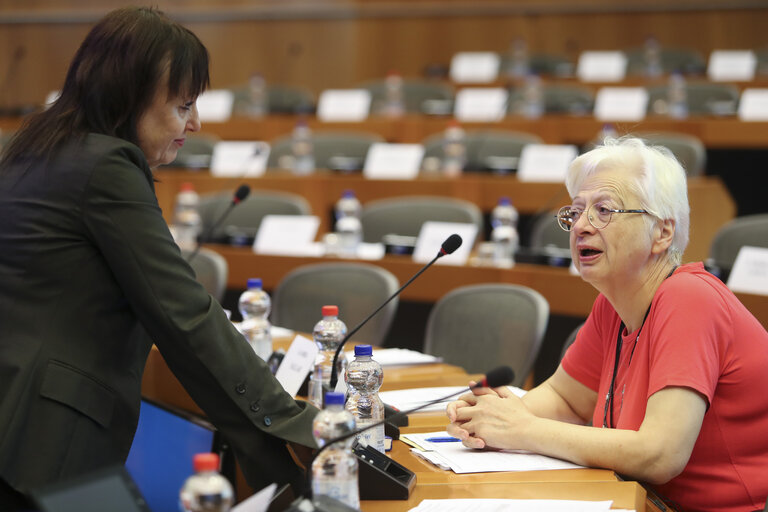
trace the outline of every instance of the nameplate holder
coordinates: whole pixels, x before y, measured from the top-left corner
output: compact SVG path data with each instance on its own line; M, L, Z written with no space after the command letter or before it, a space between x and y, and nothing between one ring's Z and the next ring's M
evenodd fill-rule
M750 50L716 50L710 53L707 70L707 75L710 80L715 81L750 81L754 79L757 63L757 58L754 52Z
M727 281L727 285L732 291L746 293L761 295L768 295L768 248L748 246L744 246L739 250L732 269Z
M488 83L496 80L499 73L501 58L496 52L460 52L453 55L451 61L449 74L451 81L458 83Z
M474 244L477 233L477 228L474 224L449 222L427 221L422 226L417 239L413 255L413 261L420 263L430 262L435 256L435 247L439 247L451 235L455 233L462 237L463 243L454 253L444 256L437 260L436 264L442 264L462 266L466 264Z
M221 141L214 146L211 162L211 174L218 177L259 177L265 173L270 150L269 144L265 142L253 141Z
M223 89L207 90L199 96L196 103L199 119L201 123L210 122L226 122L231 118L234 101L234 95L231 91Z
M317 113L317 117L320 121L327 122L360 122L365 120L369 115L371 104L371 96L370 92L364 89L329 89L322 91L318 100Z
M738 116L741 121L768 121L768 89L764 88L748 88L743 90L739 103Z
M297 335L294 339L284 357L275 375L275 377L287 393L295 397L309 373L313 367L318 348L314 341L300 335Z
M319 217L299 215L267 215L262 220L252 249L257 253L264 254L301 256L322 256L324 251L320 244L313 243L320 223Z
M420 144L373 143L369 148L363 169L363 176L370 179L398 179L407 180L417 178L424 153L424 147Z
M585 51L580 54L577 65L576 76L583 82L619 82L625 79L627 65L627 57L622 51Z
M594 117L601 121L639 121L643 120L646 114L649 97L647 90L642 87L603 87L598 92L596 96L594 111Z
M508 105L508 98L509 94L507 90L503 88L479 88L467 87L460 90L456 93L454 109L454 116L457 120L465 122L496 122L500 121L505 117Z
M564 183L569 164L578 156L578 150L576 146L572 145L529 144L523 147L517 173L518 180L528 182L549 182Z

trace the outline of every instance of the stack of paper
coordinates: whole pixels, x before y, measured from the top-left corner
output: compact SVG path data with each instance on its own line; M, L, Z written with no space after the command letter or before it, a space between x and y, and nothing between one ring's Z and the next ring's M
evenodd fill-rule
M432 499L423 501L409 512L463 512L467 510L480 510L492 512L605 512L611 510L612 501L602 501L598 502L569 500L555 500L533 499L526 500L516 499ZM611 512L619 512L617 509Z
M450 387L437 387L410 389L392 391L380 392L379 395L383 402L396 408L402 411L409 410L446 396L450 396L450 398L432 405L426 407L420 412L432 412L445 410L446 405L460 396L464 390L468 392L467 386L452 386ZM525 391L516 387L508 386L509 389L518 396L523 396Z

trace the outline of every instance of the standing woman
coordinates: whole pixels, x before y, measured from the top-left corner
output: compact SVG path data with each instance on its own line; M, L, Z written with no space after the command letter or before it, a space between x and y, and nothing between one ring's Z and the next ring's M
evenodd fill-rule
M687 511L762 511L768 492L768 332L721 281L707 272L701 263L680 264L688 240L689 210L685 172L667 149L647 146L637 138L613 140L577 158L571 165L565 182L573 202L559 211L558 222L570 235L571 256L583 279L600 291L588 319L553 376L520 399L504 389L478 391L448 405L449 431L470 447L525 449L589 466L607 468L649 484L675 507Z
M129 7L111 12L90 31L70 65L60 98L46 110L31 117L7 147L0 161L0 436L0 500L3 510L24 505L23 494L36 487L124 461L129 451L138 419L143 368L153 341L180 382L234 447L248 482L258 489L271 482L301 482L301 473L289 454L285 441L314 447L310 425L316 410L291 398L228 320L220 305L198 284L170 234L156 199L151 168L173 161L188 132L201 129L194 100L209 84L207 51L196 36L155 9Z

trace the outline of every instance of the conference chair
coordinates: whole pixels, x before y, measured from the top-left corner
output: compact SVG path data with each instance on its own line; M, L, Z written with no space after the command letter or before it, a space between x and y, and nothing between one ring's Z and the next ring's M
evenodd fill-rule
M382 137L376 134L361 132L342 132L329 131L325 132L315 132L312 137L315 165L316 169L328 169L346 171L356 171L362 169L369 149L372 144L385 141ZM266 166L273 169L289 167L283 163L286 158L292 158L292 138L290 134L275 139L271 144L272 149Z
M313 95L309 90L299 87L295 87L275 84L271 84L266 86L266 102L267 114L309 114L315 112L315 100ZM229 89L234 93L233 115L238 116L248 116L252 103L248 86L245 85Z
M520 155L525 145L543 143L542 139L536 135L522 132L499 130L467 130L465 139L466 157L465 171L483 171L508 172L517 169ZM442 159L444 134L439 133L426 138L423 143L425 149L424 160L431 158Z
M424 222L433 221L464 223L474 224L478 229L478 233L482 233L483 225L483 219L481 211L475 204L465 200L435 196L406 196L389 198L366 202L363 206L361 216L361 222L363 230L363 238L365 242L374 243L382 242L385 235L399 235L409 237L417 237Z
M760 75L763 76L768 75L768 47L766 47L755 51L756 59L757 57L756 75Z
M534 249L543 249L549 247L564 249L570 249L570 234L559 227L555 216L557 211L549 211L535 215L531 222L530 238L528 246Z
M543 84L540 89L543 96L544 112L550 114L591 115L594 105L594 93L588 88L580 85L564 84L559 85ZM525 86L519 86L511 90L508 109L510 113L520 112L525 99Z
M583 322L577 326L569 335L566 339L562 348L561 353L560 360L562 361L569 347L574 343L577 336L581 328L582 328L584 324Z
M704 57L696 50L687 48L673 48L659 47L659 65L661 74L669 74L677 71L686 74L703 74L706 70L706 62ZM646 61L646 53L644 48L631 48L624 51L627 58L627 75L646 75L648 65Z
M522 387L532 369L540 349L549 318L549 306L547 300L538 292L524 286L508 284L480 284L457 288L441 298L435 305L428 318L424 352L443 358L444 362L461 366L471 373L484 373L500 365L510 365L515 372L514 386Z
M454 96L453 88L447 84L428 80L410 79L404 79L402 83L402 94L405 110L409 113L436 114L440 115L451 114ZM372 98L372 112L379 112L386 100L386 80L379 80L363 83L360 87L370 91Z
M698 82L687 82L686 87L688 110L690 115L730 115L736 113L740 91L735 85L722 83ZM648 107L648 113L666 112L666 108L659 109L660 104L666 106L668 85L648 87L649 98Z
M647 141L650 145L658 145L666 147L671 151L681 164L685 170L687 176L700 176L705 173L706 163L706 148L699 138L688 134L669 132L637 132L636 136Z
M371 264L345 262L341 263L320 263L301 266L292 271L282 279L272 295L272 324L311 334L315 325L321 318L322 305L338 305L339 317L351 330L382 304L400 287L397 278L387 270ZM391 301L354 335L353 341L381 346L389 330L397 309L398 297Z
M258 231L262 218L269 214L282 215L308 215L312 213L308 202L303 197L296 194L266 190L252 190L249 196L230 212L222 224L216 228L203 242L247 244L252 242ZM199 209L205 234L224 213L231 203L233 194L229 191L225 192L201 195Z
M221 303L226 290L228 275L228 264L225 258L216 252L203 247L198 252L189 263L195 272L197 281L201 283L209 294ZM183 256L186 260L191 254L191 251L183 251Z
M567 77L572 76L575 66L567 57L560 55L535 53L528 56L528 64L529 72L533 74L539 75L559 77ZM514 65L512 54L502 54L500 66L501 74L510 74L506 72Z
M216 135L199 134L188 134L183 147L179 148L175 160L168 165L168 167L177 168L185 168L198 169L210 167L212 157L215 146L220 140Z
M737 217L719 229L714 238L710 247L710 252L708 264L716 266L720 270L730 271L742 246L752 246L768 248L768 214L756 214Z

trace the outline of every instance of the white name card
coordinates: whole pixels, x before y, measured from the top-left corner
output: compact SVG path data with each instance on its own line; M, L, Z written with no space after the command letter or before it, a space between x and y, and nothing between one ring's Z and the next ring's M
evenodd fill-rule
M749 50L716 50L710 54L707 71L708 78L713 81L750 81L754 79L757 62L757 58L753 51Z
M477 225L466 223L459 223L428 221L423 224L419 233L413 255L413 260L420 263L425 263L430 261L438 254L444 241L453 234L458 234L464 242L454 253L441 257L435 264L445 264L461 266L465 265L471 252L477 233Z
M569 164L579 155L576 145L527 144L522 150L517 176L520 181L537 182L555 182L564 183Z
M275 375L275 377L287 393L295 397L304 381L307 375L313 367L318 348L314 341L297 334L284 357Z
M265 173L270 147L268 143L255 141L251 142L241 141L221 141L214 146L211 162L211 172L214 176L225 177L256 177L261 176Z
M768 89L747 88L743 90L739 103L738 114L739 119L743 121L768 121Z
M740 250L736 258L727 282L728 287L735 292L739 292L763 295L768 295L768 248L747 246L743 246Z
M639 121L643 119L646 114L649 97L647 90L642 87L603 87L598 92L595 100L594 117L601 121Z
M208 90L199 96L196 103L200 122L225 122L231 117L234 100L234 94L228 90Z
M461 121L468 122L493 122L502 120L505 117L508 105L508 91L503 88L463 88L457 92L455 99L454 112L455 118Z
M322 250L318 251L318 244L313 244L320 222L319 218L315 216L287 215L267 215L262 219L253 247L255 252L265 254L290 255L322 255Z
M586 51L581 53L578 60L576 73L578 78L584 82L617 82L622 81L625 77L627 66L627 57L623 52L617 51Z
M371 103L371 96L370 92L364 89L330 89L322 92L318 100L317 115L318 119L325 122L359 122L365 120L369 115Z
M363 169L363 176L370 179L413 179L417 177L424 153L424 147L420 144L375 143L369 148Z
M499 73L501 58L496 52L459 52L454 55L451 61L449 74L452 81L456 83L486 83L495 81Z

